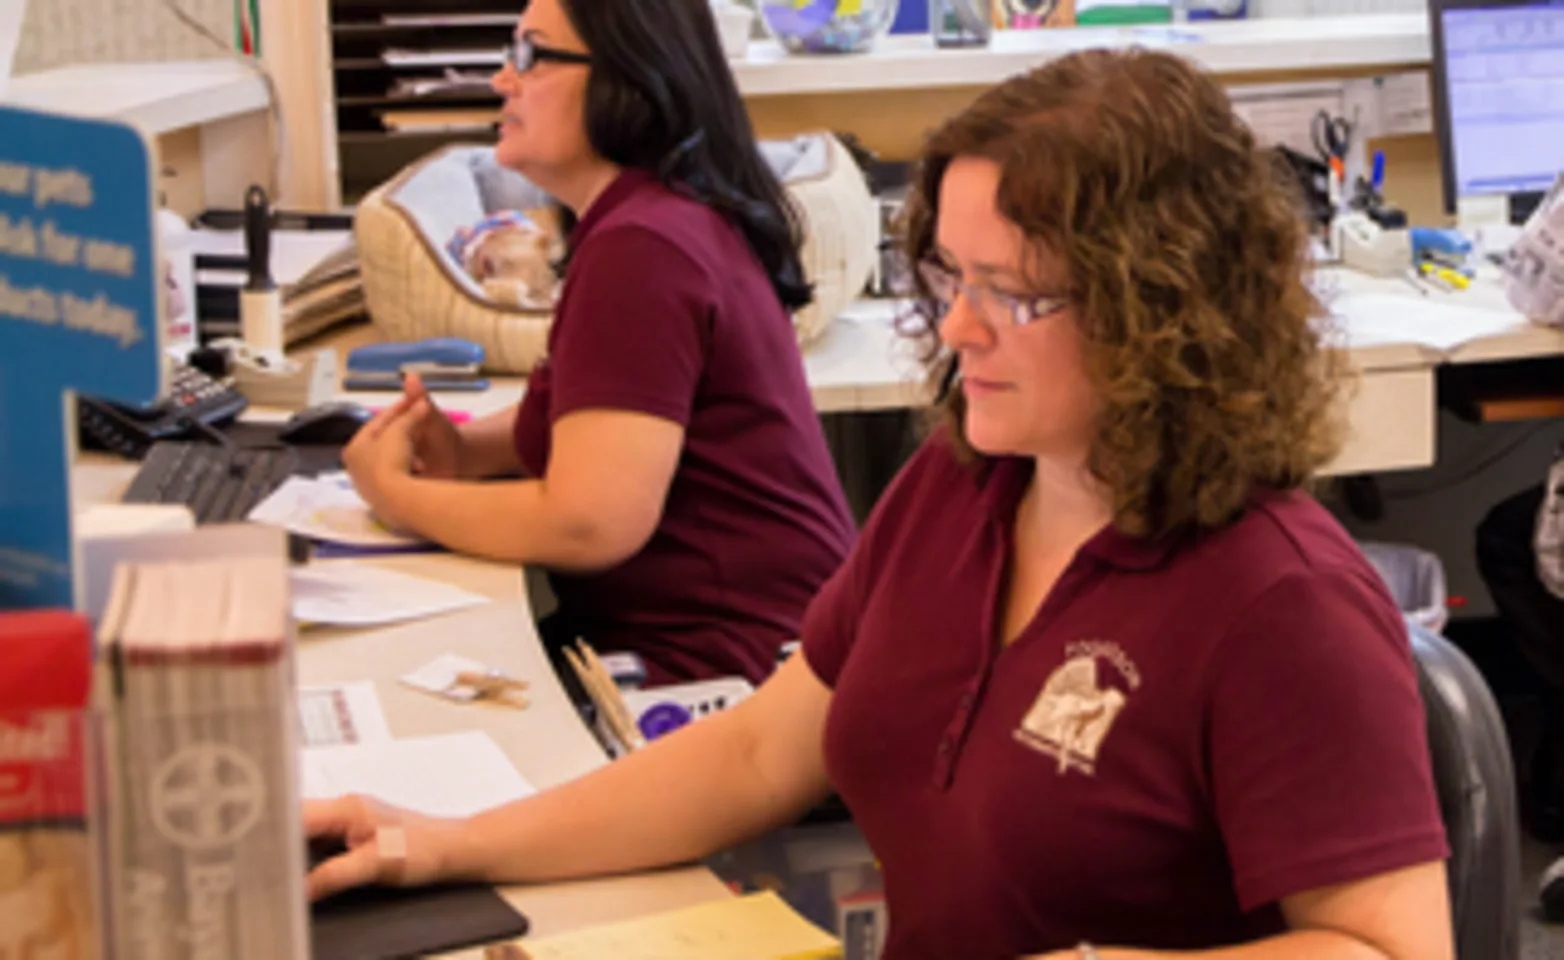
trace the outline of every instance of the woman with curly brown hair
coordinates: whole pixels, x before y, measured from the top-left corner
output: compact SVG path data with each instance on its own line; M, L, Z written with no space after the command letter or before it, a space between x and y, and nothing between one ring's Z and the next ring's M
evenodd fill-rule
M1174 56L1141 52L1077 53L993 89L931 136L911 203L910 245L947 418L885 494L845 566L826 586L804 621L803 650L750 700L575 783L460 824L408 818L357 798L309 808L311 833L345 835L352 849L310 877L316 896L358 883L466 877L518 882L632 870L692 859L792 820L836 788L882 863L890 921L887 960L927 957L1137 960L1204 950L1215 960L1448 960L1453 954L1443 863L1447 851L1431 780L1415 677L1398 610L1350 539L1300 488L1334 452L1337 375L1318 328L1323 311L1306 284L1303 226L1288 192L1214 82ZM400 830L397 857L380 856L377 835Z

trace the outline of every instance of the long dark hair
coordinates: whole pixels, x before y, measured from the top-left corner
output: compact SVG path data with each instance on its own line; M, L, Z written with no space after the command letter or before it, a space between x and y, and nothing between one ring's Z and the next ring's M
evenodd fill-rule
M799 257L803 231L778 179L762 157L720 43L709 0L562 0L562 7L593 57L584 101L587 140L598 154L615 165L652 171L667 184L722 213L737 224L765 270L782 304L793 311L813 300Z

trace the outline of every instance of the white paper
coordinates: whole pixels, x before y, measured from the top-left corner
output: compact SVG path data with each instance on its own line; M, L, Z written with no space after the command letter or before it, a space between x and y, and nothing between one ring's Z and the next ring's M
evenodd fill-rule
M418 538L391 531L377 520L344 474L333 474L312 478L292 476L248 514L248 519L253 522L278 527L309 538L356 546L373 547L415 546L426 542Z
M271 272L274 281L285 290L296 284L317 266L353 242L351 231L343 230L302 231L298 230L274 230L271 234ZM247 255L243 231L232 231L201 229L191 232L193 250L197 255L239 257ZM218 271L199 271L210 279ZM242 284L247 276L240 271L238 283Z
M301 623L366 626L416 619L489 602L487 597L442 582L414 576L381 567L348 561L332 561L295 569L291 572L293 616Z
M301 687L297 696L303 735L301 742L304 747L385 743L392 739L373 681L360 681L343 684Z
M460 49L423 51L388 48L382 52L382 61L390 67L487 66L501 66L504 61L504 50L482 50Z
M323 799L353 793L366 795L410 811L436 817L467 817L536 793L485 731L468 731L462 733L398 740L386 743L308 748L301 752L303 771L303 796L309 799Z
M470 686L458 683L457 678L461 673L478 673L499 676L498 672L477 661L452 654L445 654L400 678L401 682L414 688L459 701L469 701L478 697L478 691Z
M389 26L428 27L479 27L492 26L507 27L514 26L519 18L513 13L487 14L482 13L464 14L423 15L382 14L381 22Z
M1261 142L1268 145L1283 145L1311 157L1318 155L1312 137L1314 119L1321 110L1336 118L1345 114L1343 86L1339 83L1272 84L1234 87L1230 92L1234 111L1250 127Z
M1447 352L1474 340L1511 331L1525 320L1513 312L1460 305L1454 302L1464 294L1456 293L1443 300L1434 295L1421 299L1410 295L1356 294L1344 298L1333 307L1350 349L1395 344L1412 344Z
M26 0L0 0L0 96L4 96L11 74L15 55L19 42Z
M1432 107L1429 75L1423 71L1412 71L1382 77L1379 87L1379 108L1377 135L1384 137L1431 133L1433 129Z

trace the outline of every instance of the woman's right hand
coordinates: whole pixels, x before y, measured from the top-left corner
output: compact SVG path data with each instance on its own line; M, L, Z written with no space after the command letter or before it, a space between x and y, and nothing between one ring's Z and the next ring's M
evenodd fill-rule
M346 850L317 865L307 876L307 891L312 902L346 890L367 885L398 886L423 886L446 878L451 853L461 822L431 818L398 809L367 797L354 795L328 800L305 801L303 811L304 832L313 845L332 846L339 844Z
M438 479L458 479L462 477L463 439L458 429L448 416L436 406L417 374L409 372L404 381L404 395L401 402L412 408L417 419L414 428L414 471L416 475Z

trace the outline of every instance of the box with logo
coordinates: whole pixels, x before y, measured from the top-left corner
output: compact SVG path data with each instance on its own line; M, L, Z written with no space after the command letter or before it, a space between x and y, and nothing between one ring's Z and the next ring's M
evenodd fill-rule
M104 720L108 907L115 960L268 960L309 956L303 834L299 803L297 738L299 733L284 541L279 531L260 527L212 528L155 538L158 544L193 558L219 541L233 545L234 555L172 561L138 560L117 563L98 633L98 697Z
M92 794L87 773L91 723L87 710L90 682L90 630L86 620L64 610L0 613L0 957L89 960L100 955L96 919L98 860L89 827Z

